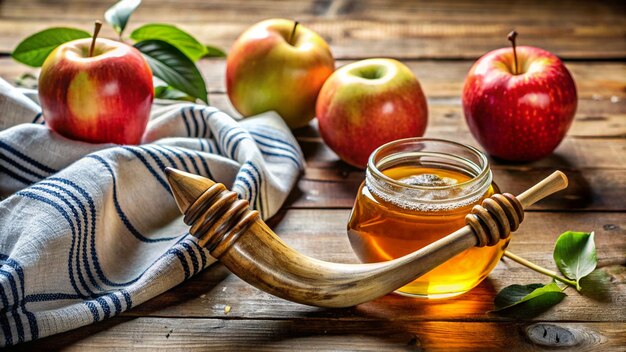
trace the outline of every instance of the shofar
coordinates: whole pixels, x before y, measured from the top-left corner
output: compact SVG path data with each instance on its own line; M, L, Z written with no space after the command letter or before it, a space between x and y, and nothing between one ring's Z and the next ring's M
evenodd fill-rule
M236 193L227 190L225 186L203 177L168 168L166 172L171 189L186 224L191 225L190 233L199 239L200 244L208 249L211 255L222 263L233 273L250 284L264 291L287 300L320 307L348 307L372 300L398 289L463 251L474 246L494 245L517 229L524 217L524 210L541 199L567 187L567 178L559 170L516 197L510 194L495 194L473 208L466 218L466 226L431 244L405 256L386 262L363 264L345 264L326 262L309 257L289 247L261 220L256 211L249 209L247 201L238 199Z

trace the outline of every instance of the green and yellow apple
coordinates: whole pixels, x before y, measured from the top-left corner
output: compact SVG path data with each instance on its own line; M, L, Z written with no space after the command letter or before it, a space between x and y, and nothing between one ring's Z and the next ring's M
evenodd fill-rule
M71 139L95 143L139 144L149 119L151 104L153 100L153 88L152 73L146 61L138 50L124 43L105 39L96 39L92 55L90 55L91 38L68 42L55 49L47 58L43 65L39 79L39 97L45 121L50 128L62 135Z
M259 22L244 32L235 42L228 55L226 69L226 84L229 97L234 107L245 117L272 110L277 111L291 128L304 127L315 115L315 104L319 91L326 80L334 70L334 61L329 47L322 37L309 29L292 21L283 19L273 19Z
M419 82L410 69L400 62L392 59L368 59L346 65L338 69L325 83L319 94L316 108L320 134L328 146L343 160L347 163L360 168L365 168L369 155L377 148L386 143L397 139L422 136L427 126L427 102Z

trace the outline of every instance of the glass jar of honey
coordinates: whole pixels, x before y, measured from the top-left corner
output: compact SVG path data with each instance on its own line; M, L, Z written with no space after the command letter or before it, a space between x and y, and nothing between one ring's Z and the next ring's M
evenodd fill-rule
M472 207L499 190L492 182L492 174L486 156L475 148L446 140L421 138L409 138L388 143L375 150L368 161L366 179L360 187L348 225L348 235L353 249L362 262L379 262L398 258L421 248L457 230L465 225L464 219ZM490 273L501 257L508 243L508 239L490 247L475 247L463 252L395 292L403 295L427 298L447 298L464 293L476 286Z

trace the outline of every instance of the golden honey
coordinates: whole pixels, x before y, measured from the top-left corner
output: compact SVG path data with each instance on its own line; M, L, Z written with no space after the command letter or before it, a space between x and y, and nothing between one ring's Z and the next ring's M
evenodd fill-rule
M491 175L485 156L473 148L465 155L453 149L470 148L456 143L447 149L442 146L449 142L438 140L411 139L398 141L389 148L382 147L373 154L368 168L366 181L360 187L348 225L348 235L354 251L362 262L377 262L391 260L413 252L457 230L465 225L464 219L473 206L494 193L494 186L491 182ZM427 298L446 298L466 292L477 285L489 274L503 254L508 241L502 241L494 247L475 247L463 252L397 291L401 294ZM479 153L474 164L471 157L473 153ZM376 156L383 161L376 165ZM416 147L418 151L412 151L410 147ZM436 152L442 148L442 155Z

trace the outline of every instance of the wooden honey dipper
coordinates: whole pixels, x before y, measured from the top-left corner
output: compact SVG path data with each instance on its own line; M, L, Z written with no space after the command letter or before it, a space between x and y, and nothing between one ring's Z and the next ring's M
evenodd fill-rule
M166 172L170 187L186 224L191 226L190 233L199 239L199 244L207 248L212 256L221 262L233 273L250 284L264 291L287 300L320 307L349 307L378 298L403 286L463 251L475 246L493 246L517 229L524 217L524 210L541 199L567 187L567 178L562 172L557 171L516 197L510 194L496 194L484 200L481 205L476 205L466 217L466 226L414 252L390 261L364 264L345 264L326 262L309 257L289 247L268 227L255 210L249 210L247 200L237 199L237 193L227 190L224 185L203 177L167 167Z

